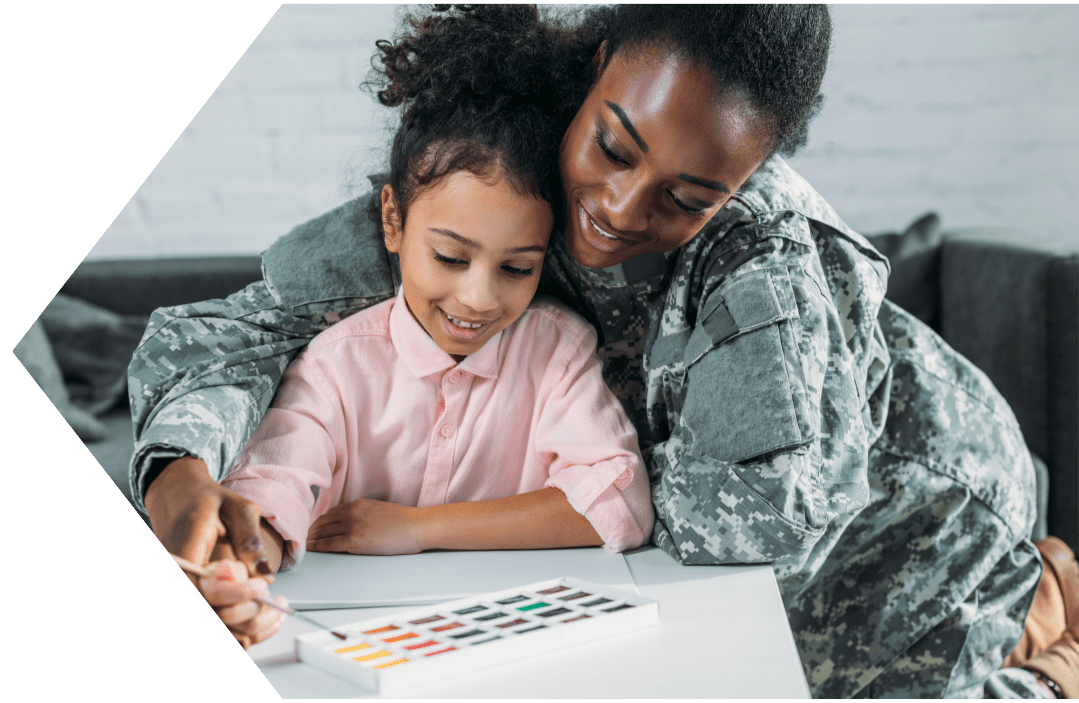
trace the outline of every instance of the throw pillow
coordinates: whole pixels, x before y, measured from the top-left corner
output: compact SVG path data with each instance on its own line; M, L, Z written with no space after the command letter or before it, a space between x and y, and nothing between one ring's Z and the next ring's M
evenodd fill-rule
M939 329L940 315L940 246L943 236L940 226L940 217L934 213L928 213L919 218L902 233L883 233L866 237L872 245L889 259L891 268L886 297L924 322L935 329Z

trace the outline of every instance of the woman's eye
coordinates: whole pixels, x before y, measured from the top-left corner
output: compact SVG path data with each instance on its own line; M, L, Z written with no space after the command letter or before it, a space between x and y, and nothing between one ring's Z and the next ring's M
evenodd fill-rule
M462 260L449 257L434 251L434 256L435 260L447 266L457 266L466 263Z
M611 161L623 165L628 165L628 161L616 154L611 148L607 141L607 137L606 132L601 129L596 131L596 133L594 138L598 146Z
M679 199L674 193L668 190L668 193L676 206L683 211L691 215L699 215L709 208L710 206L697 207L688 204Z
M502 269L512 276L522 278L530 276L534 273L534 268L520 268L507 265L503 265Z

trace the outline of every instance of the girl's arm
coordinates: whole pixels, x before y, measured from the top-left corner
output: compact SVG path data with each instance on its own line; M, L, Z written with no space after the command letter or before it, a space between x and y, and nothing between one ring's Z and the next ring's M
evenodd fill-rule
M563 492L555 487L497 499L422 507L412 507L368 499L361 499L331 508L313 523L308 535L307 549L313 551L379 555L408 554L433 549L470 550L547 549L601 545L603 541L589 521L572 507Z

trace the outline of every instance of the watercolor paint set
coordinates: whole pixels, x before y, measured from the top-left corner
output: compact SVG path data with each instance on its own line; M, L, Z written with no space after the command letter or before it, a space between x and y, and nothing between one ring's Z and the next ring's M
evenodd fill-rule
M658 623L658 602L644 597L571 577L564 577L525 586L408 610L335 628L349 638L343 642L326 631L301 635L295 640L298 659L376 692L389 692L461 676L495 665L535 657Z

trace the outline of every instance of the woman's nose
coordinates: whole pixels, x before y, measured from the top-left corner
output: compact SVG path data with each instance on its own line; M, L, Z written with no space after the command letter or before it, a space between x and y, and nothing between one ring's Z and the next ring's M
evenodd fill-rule
M649 185L643 179L635 178L630 174L625 174L608 182L601 203L609 225L623 232L643 232L648 227Z

